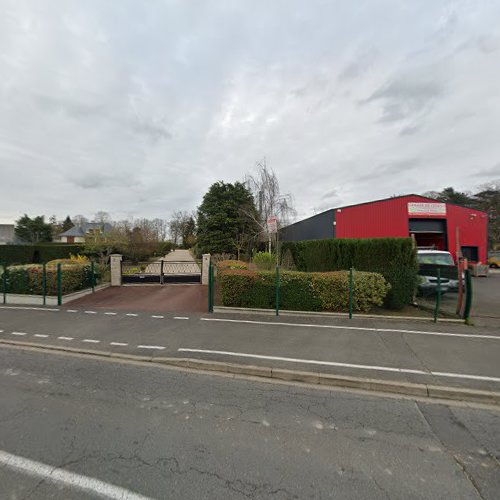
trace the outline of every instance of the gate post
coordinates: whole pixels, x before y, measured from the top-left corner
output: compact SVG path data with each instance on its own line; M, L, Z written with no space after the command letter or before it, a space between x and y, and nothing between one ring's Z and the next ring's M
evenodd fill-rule
M121 270L122 254L112 254L110 257L111 279L111 286L122 286L122 268Z
M209 274L210 258L210 254L203 254L202 259L201 281L202 285L208 285L209 283Z

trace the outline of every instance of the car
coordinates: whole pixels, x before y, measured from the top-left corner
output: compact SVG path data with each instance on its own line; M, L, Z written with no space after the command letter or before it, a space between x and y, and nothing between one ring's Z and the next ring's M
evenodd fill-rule
M495 268L496 269L500 268L500 251L494 251L489 254L488 260L488 264L491 268Z
M457 291L459 286L459 281L457 275L457 268L450 252L430 249L417 249L417 260L419 264L419 291L423 294L436 293L438 283L437 270L440 269L441 281L441 293L445 293L449 291Z

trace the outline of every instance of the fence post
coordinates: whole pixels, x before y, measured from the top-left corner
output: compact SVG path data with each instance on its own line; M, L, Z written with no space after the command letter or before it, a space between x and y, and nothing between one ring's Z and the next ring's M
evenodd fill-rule
M279 316L279 298L280 284L280 280L279 265L277 265L276 268L276 316Z
M465 276L465 290L466 294L465 298L464 317L465 323L468 324L470 323L470 314L472 306L473 293L471 273L469 269L464 270Z
M2 275L3 295L3 304L6 304L7 300L6 301L7 289L7 263L4 262L2 265L3 271Z
M43 263L42 266L42 285L43 301L43 305L46 305L47 285L46 267L46 263Z
M58 306L62 305L62 278L61 263L57 263L57 300Z
M351 266L349 273L349 319L352 319L353 315L353 269Z
M163 257L160 261L160 284L164 285L164 262Z
M438 317L440 308L441 298L441 271L438 267L437 272L437 280L436 299L434 315L434 322L437 322Z
M112 254L110 257L110 262L111 282L111 286L122 286L122 254Z
M91 261L91 285L92 291L94 294L95 290L95 262L93 261Z
M208 268L208 311L209 313L213 313L214 301L214 280L213 267L211 261Z

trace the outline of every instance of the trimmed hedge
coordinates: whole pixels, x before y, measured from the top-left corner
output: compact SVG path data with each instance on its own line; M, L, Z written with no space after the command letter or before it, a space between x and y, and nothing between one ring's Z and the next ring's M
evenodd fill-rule
M22 265L7 267L6 293L43 295L43 270L41 265ZM91 287L92 283L92 273L90 265L71 264L61 266L61 282L63 295ZM47 295L57 295L57 270L56 266L47 266L46 271ZM100 266L96 266L94 271L96 278L96 282L100 282L104 271ZM3 292L3 267L0 273L0 292Z
M309 311L347 311L349 303L349 272L343 271L324 273L286 272L280 274L280 294L279 305L281 309ZM242 269L229 269L222 272L218 277L222 302L223 306L263 308L276 308L276 273L266 271L258 272ZM354 276L353 299L353 310L358 311L368 311L374 307L382 305L385 298L391 287L381 274L366 272L355 272Z
M48 262L55 259L65 259L70 257L70 255L77 255L83 251L83 246L70 244L38 244L34 245L0 245L0 264L5 263L9 265L14 264L27 264Z
M358 271L365 271L379 273L390 283L391 288L385 300L385 306L391 309L401 309L406 305L412 303L417 284L418 265L415 250L411 238L388 238L350 239L346 238L292 242L282 242L281 257L291 255L295 266L297 270L307 272L324 272L346 270L353 268Z

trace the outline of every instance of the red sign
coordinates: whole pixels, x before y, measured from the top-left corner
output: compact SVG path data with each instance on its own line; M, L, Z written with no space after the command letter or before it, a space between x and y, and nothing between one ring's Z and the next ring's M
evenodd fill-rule
M269 216L267 220L267 227L268 233L277 233L277 225L278 227L277 221L277 217L275 216Z

